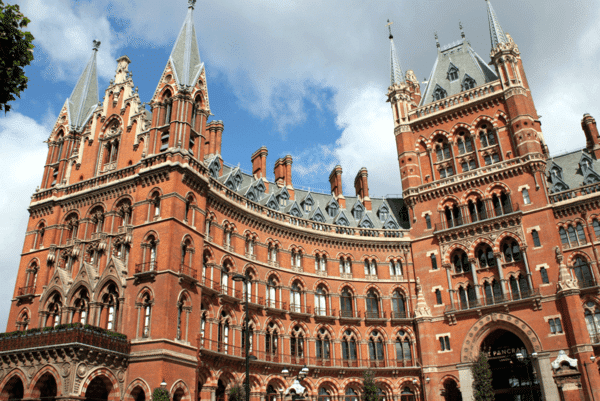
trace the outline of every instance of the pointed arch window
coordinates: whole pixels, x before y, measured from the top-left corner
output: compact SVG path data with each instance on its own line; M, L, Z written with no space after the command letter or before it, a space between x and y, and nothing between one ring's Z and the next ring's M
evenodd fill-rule
M584 305L585 312L584 312L586 324L591 341L592 344L596 344L600 343L600 308L593 302L589 301Z
M414 401L416 400L414 391L408 387L404 387L401 393L400 398L401 396L400 401Z
M467 206L471 220L471 222L475 222L487 219L487 214L484 202L480 198L475 201L469 200Z
M463 92L464 91L469 90L475 88L477 85L475 80L467 74L466 73L461 84Z
M365 275L368 276L377 276L377 264L375 260L373 260L365 259L364 263L364 267Z
M392 303L394 318L403 319L407 317L406 308L406 303L405 299L403 295L399 290L395 290L392 296Z
M452 258L452 263L457 274L470 272L471 268L468 258L467 254L463 251L457 251Z
M324 360L322 359L329 360L331 357L331 342L329 333L322 327L317 333L316 346L316 358L319 360Z
M577 257L573 266L573 270L578 282L580 288L586 288L595 285L591 271L589 266L587 262L581 257Z
M350 387L348 387L345 392L345 396L344 401L359 401L359 396L358 392L354 389Z
M81 289L78 294L73 306L74 306L72 320L73 323L80 323L84 326L87 322L89 309L89 297L86 289Z
M490 285L489 281L484 283L484 290L487 306L503 300L501 287L498 282L494 279Z
M341 303L341 311L342 317L354 317L353 310L353 295L348 288L344 288L341 293L340 301Z
M496 260L492 248L488 245L484 245L479 247L476 253L479 263L479 268L491 268L496 267ZM509 246L510 248L510 254L514 256L512 249L512 242ZM518 253L519 257L520 259L520 253ZM518 244L517 247L518 249Z
M357 342L355 334L350 330L346 330L342 338L342 357L345 362L347 366L352 366L356 363L357 357L357 345L356 347Z
M294 267L300 269L302 266L302 256L301 252L295 249L292 249L291 257L292 267Z
M389 266L390 270L390 276L401 276L403 275L402 264L400 260L390 260Z
M249 347L248 351L250 355L253 351L253 350L254 328L252 324L252 322L249 326L248 335L249 333ZM243 349L241 354L245 355L245 337L246 333L245 326L246 328L245 323L242 327L241 342Z
M318 393L318 401L332 401L330 391L324 387L320 387Z
M409 335L405 331L401 330L397 334L395 343L396 357L399 366L412 366L412 360L411 343Z
M518 277L512 276L509 281L509 283L513 300L516 300L529 297L531 294L530 288L526 276L520 273Z
M480 128L479 132L479 136L482 147L486 147L494 145L497 143L495 135L492 128L487 125L488 124L483 124Z
M273 277L270 277L267 283L267 292L266 296L267 300L267 307L275 308L276 306L276 293L277 283Z
M302 310L302 289L298 282L294 282L292 285L291 289L290 300L291 311L296 312L301 312Z
M304 336L302 331L299 326L295 326L292 331L290 338L290 351L292 358L304 358ZM294 363L300 363L302 362L296 361Z
M367 294L366 301L367 310L366 313L368 318L380 318L379 307L379 297L374 290L370 290Z
M450 82L458 80L459 76L459 72L458 68L451 63L450 62L449 68L447 74L447 78Z
M220 318L218 326L217 340L218 348L219 352L228 352L229 336L229 330L230 328L228 315L224 312L222 312Z
M383 336L376 330L370 333L368 344L369 352L369 356L372 361L383 361L384 359Z
M441 86L437 85L433 92L433 101L438 101L443 99L447 97L447 92Z
M343 274L351 275L352 273L352 265L351 261L349 257L342 257L344 256L340 257L339 265L339 269L340 273L345 273Z
M315 314L319 316L327 316L327 293L323 286L319 286L315 292Z
M460 301L461 309L468 309L473 308L478 306L477 298L475 289L470 283L466 288L462 286L459 287L459 297Z
M229 276L231 269L229 263L230 262L225 262L222 269L221 274L221 292L224 294L228 294L229 280Z
M274 360L278 354L278 343L279 335L278 330L274 323L275 322L270 322L267 327L267 331L265 335L265 351L268 360Z
M501 216L505 214L512 213L513 209L510 201L510 197L506 193L502 192L499 197L496 193L492 197L492 203L494 210L496 216Z
M468 152L472 152L473 150L472 141L470 137L465 135L464 132L461 132L458 137L457 144L459 154L464 154Z
M143 314L144 318L143 323L142 337L147 339L150 335L150 326L151 312L152 306L150 296L149 294L145 294L142 305Z
M47 307L47 314L46 327L54 326L55 327L59 325L61 321L62 307L62 298L57 292L51 299Z

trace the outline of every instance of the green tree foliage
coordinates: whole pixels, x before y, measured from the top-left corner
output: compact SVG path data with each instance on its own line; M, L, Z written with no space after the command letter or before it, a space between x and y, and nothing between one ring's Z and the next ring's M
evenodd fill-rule
M244 401L245 399L245 387L241 383L237 382L231 386L228 393L228 400L233 401Z
M473 389L475 401L495 401L494 393L492 385L492 373L486 356L484 353L480 353L478 357L475 361L471 369L473 378Z
M29 24L30 20L21 13L18 5L4 4L3 0L0 0L0 110L9 111L11 106L7 105L8 102L15 100L15 95L19 97L21 92L27 88L28 79L25 75L24 68L29 65L34 58L33 53L33 36L30 32L22 30Z
M379 401L379 390L375 382L375 376L373 370L366 370L363 374L362 401Z
M169 401L170 397L169 392L165 389L158 387L160 388L155 388L152 395L152 401Z

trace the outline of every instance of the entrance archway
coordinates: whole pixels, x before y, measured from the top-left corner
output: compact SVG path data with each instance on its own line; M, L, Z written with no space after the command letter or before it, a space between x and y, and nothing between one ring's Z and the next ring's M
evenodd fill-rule
M522 340L512 332L502 329L497 329L487 335L481 344L480 351L487 355L492 374L492 383L496 401L504 401L527 400L538 401L542 400L539 380L532 361Z
M45 373L38 381L35 387L35 393L39 394L39 398L43 401L55 401L57 394L57 385L55 377L49 373Z
M453 380L446 380L446 382L444 382L444 393L443 393L445 401L462 401L462 395L459 388L458 389L457 383Z
M24 386L22 381L19 376L14 376L7 382L4 388L0 394L2 399L6 399L10 401L16 401L21 400L24 396Z
M112 385L109 380L101 376L98 376L91 381L88 386L85 395L85 401L108 401L108 399Z
M225 395L226 389L225 385L221 379L219 379L217 384L217 388L215 392L215 397L217 401L224 401L225 399Z

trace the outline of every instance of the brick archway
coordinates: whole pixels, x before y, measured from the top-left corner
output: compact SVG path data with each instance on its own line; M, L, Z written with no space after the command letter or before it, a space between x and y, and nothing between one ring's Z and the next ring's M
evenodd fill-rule
M105 368L101 368L94 371L87 377L85 381L81 387L80 394L81 397L87 398L87 392L88 388L93 381L98 378L103 382L107 392L108 392L108 401L121 401L120 392L118 382L116 378L113 373L109 370Z
M503 329L511 332L521 339L529 353L538 352L542 351L541 341L531 326L523 320L515 316L502 313L493 313L479 319L471 328L467 334L463 343L461 351L461 363L470 363L476 358L482 342L488 334L497 329Z

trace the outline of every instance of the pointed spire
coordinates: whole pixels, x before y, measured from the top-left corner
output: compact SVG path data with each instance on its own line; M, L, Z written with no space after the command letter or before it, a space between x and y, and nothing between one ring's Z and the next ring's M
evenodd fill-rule
M193 21L193 9L197 0L188 0L189 3L187 15L171 53L170 60L173 67L176 80L179 86L186 88L193 87L200 74L202 67L195 29Z
M495 48L498 44L503 43L507 43L509 42L504 32L501 27L491 3L489 0L485 0L487 4L488 10L488 16L492 48Z
M76 131L81 131L89 119L96 108L99 99L98 90L97 69L96 56L101 42L93 40L93 54L77 83L71 95L67 100L70 128Z
M400 84L404 82L404 75L400 64L397 57L397 53L395 47L391 30L391 26L393 23L388 18L388 22L387 26L389 30L390 48L391 54L390 52L391 62L391 85Z

